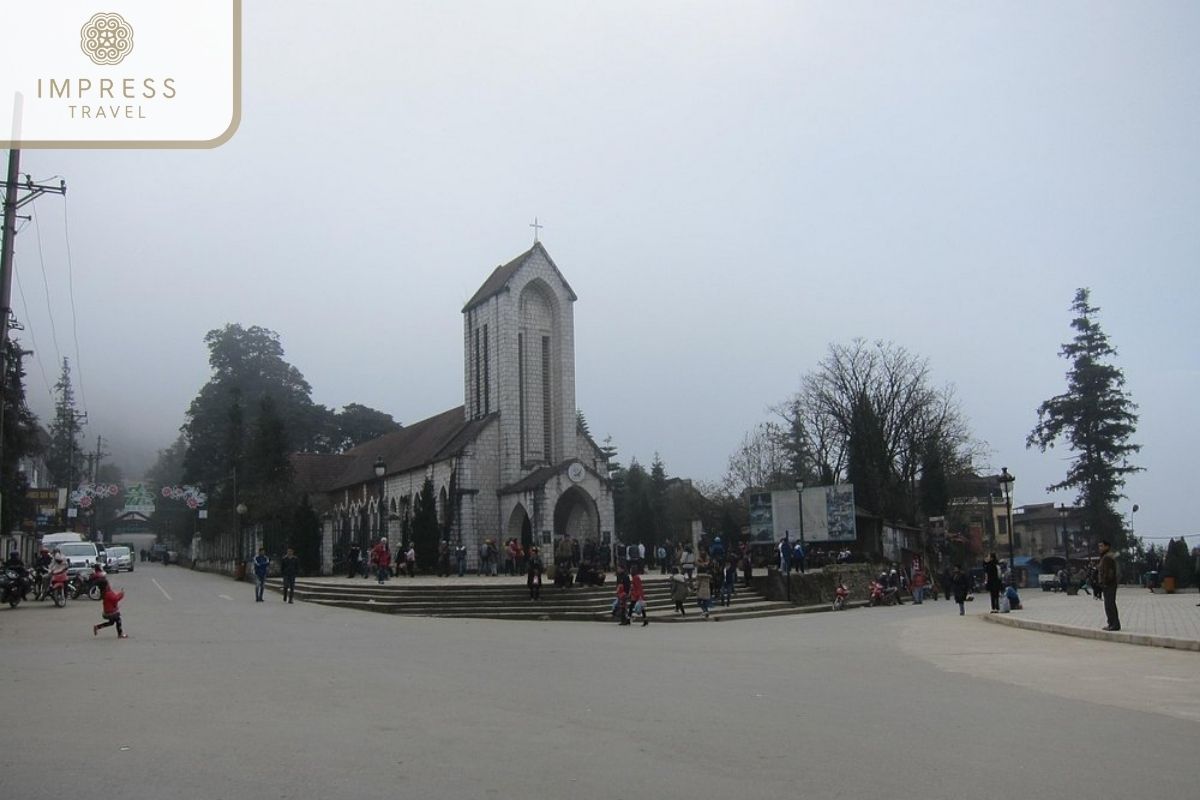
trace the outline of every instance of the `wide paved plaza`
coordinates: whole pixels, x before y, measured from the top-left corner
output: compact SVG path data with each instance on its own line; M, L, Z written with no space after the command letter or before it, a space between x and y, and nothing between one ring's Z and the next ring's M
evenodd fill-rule
M111 629L92 636L100 604L79 600L60 610L47 603L0 609L1 705L8 723L0 734L0 773L7 796L37 798L79 792L117 798L511 797L808 798L1115 797L1193 795L1200 726L1200 654L1082 639L985 624L974 607L964 618L950 602L702 624L622 628L598 623L426 619L284 603L277 594L255 604L252 585L173 567L146 565L113 580L128 591L123 610L130 639L119 642ZM1030 597L1033 607L1074 598Z

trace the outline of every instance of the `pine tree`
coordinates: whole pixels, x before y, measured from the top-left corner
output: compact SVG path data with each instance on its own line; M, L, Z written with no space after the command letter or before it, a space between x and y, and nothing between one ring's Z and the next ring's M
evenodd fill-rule
M1094 538L1108 540L1118 551L1124 547L1126 537L1122 520L1115 508L1127 476L1142 469L1128 463L1128 457L1138 452L1141 446L1130 442L1138 420L1136 406L1124 390L1125 380L1123 372L1108 361L1117 354L1096 319L1099 309L1090 305L1088 288L1079 288L1071 305L1075 316L1070 325L1076 332L1074 339L1061 347L1060 355L1072 363L1067 376L1067 391L1044 402L1038 408L1038 423L1027 439L1027 447L1038 447L1042 452L1064 439L1077 455L1063 480L1048 487L1047 491L1077 490L1076 504L1080 506L1087 529Z
M78 438L82 429L80 420L81 415L77 413L68 358L64 357L59 381L55 384L54 389L58 396L55 406L55 415L49 429L50 441L47 465L53 480L60 487L75 488L82 473L82 456Z
M7 374L5 382L3 426L3 461L0 465L0 505L4 514L0 519L0 530L7 532L15 530L27 514L25 493L28 483L24 474L19 471L20 460L24 457L35 453L38 447L37 438L37 420L26 404L24 385L23 353L18 341L9 338L5 343L7 351L5 361Z
M430 569L435 565L439 536L435 491L431 480L427 477L416 500L413 514L411 530L412 543L416 550L418 565L425 569Z
M243 493L249 500L252 516L256 519L281 519L292 510L294 503L291 497L292 467L289 457L290 449L286 430L271 396L266 394L261 400L246 455L245 468L242 472ZM231 430L238 426L231 425Z

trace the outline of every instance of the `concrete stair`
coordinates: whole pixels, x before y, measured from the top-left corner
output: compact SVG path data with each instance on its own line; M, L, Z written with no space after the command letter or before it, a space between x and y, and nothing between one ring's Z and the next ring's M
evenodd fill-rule
M337 607L396 614L438 617L537 620L612 621L611 606L616 591L612 580L600 587L575 586L560 588L544 582L539 601L530 600L524 579L507 577L487 578L470 576L463 578L393 578L381 586L374 579L320 578L297 579L296 598L302 601ZM751 619L824 610L828 607L800 607L784 602L770 601L754 588L739 586L729 607L713 606L709 620ZM685 604L686 616L678 616L670 599L669 580L655 574L644 578L648 614L653 622L704 622L693 595ZM268 588L281 593L283 584L278 578L267 580Z

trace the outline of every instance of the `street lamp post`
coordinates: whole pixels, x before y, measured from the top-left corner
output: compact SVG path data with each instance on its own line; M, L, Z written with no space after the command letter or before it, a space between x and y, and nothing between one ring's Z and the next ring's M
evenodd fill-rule
M244 525L244 518L248 511L248 508L245 503L239 502L235 508L237 514L238 524L237 528L238 532L237 545L237 564L235 568L238 580L244 579L245 575Z
M374 474L380 480L379 499L379 534L380 538L385 537L387 534L386 488L386 482L384 478L386 474L386 465L381 456L376 459L374 466Z
M1062 527L1065 561L1066 559L1068 574L1070 571L1069 559L1070 557L1070 549L1069 534L1067 526L1068 510L1064 503L1060 504L1059 514Z
M1016 579L1014 539L1011 497L1011 485L1015 481L1015 477L1009 473L1006 467L1002 467L1002 471L999 480L1002 486L1004 493L1007 518L1006 526L1009 543L1010 556L1009 563L1009 568L1015 582Z

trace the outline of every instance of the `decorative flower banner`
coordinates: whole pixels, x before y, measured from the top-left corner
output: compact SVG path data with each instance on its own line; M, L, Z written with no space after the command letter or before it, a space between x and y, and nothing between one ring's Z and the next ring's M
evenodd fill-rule
M207 501L207 496L199 487L188 485L181 485L177 486L162 486L161 491L162 497L172 500L185 502L190 509L197 509L205 505Z
M117 484L81 484L70 493L69 504L83 508L89 508L98 500L118 495L122 491Z

